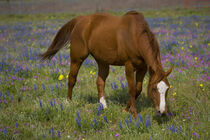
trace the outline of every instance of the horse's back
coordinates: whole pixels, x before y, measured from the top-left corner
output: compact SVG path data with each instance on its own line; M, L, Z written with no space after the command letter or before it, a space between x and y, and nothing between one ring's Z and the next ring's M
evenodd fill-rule
M124 65L125 61L132 57L133 59L137 60L140 56L137 51L138 47L138 38L141 33L144 29L144 26L146 22L143 15L134 11L131 11L120 17L115 16L108 14L94 14L87 16L80 17L76 26L75 32L77 37L77 42L83 42L84 47L91 53L96 60L105 63L113 65Z

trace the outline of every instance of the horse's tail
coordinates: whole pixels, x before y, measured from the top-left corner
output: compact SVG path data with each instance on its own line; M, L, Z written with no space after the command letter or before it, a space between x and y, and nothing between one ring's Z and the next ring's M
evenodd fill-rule
M72 20L68 22L63 26L61 28L57 33L53 41L50 46L45 53L41 54L41 60L43 61L47 59L51 60L54 55L70 41L70 36L75 24L76 24L76 19L72 19Z

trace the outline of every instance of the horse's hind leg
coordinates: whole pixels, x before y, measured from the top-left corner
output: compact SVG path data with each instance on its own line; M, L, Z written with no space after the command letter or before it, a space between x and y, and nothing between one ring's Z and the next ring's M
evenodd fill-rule
M78 73L78 72L83 61L87 58L88 54L88 51L84 46L80 45L72 45L71 48L70 54L71 60L70 69L68 85L68 89L67 100L71 100L72 96L72 92L74 85L75 85Z
M101 104L102 102L103 107L106 108L107 108L106 102L104 96L105 81L109 73L109 65L105 65L105 64L98 63L98 76L96 84L97 83L98 94L98 98L100 102Z

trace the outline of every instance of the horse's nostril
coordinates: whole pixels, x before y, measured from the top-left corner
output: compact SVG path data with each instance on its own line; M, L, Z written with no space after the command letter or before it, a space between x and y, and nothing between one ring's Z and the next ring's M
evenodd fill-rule
M162 113L159 111L158 111L155 113L159 116L162 116Z

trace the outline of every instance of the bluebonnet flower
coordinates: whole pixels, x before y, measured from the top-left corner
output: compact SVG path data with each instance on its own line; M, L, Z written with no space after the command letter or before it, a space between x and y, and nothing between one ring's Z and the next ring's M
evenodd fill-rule
M112 82L111 85L112 89L114 89Z
M130 123L132 123L132 119L130 113L129 115L129 119Z
M60 82L60 86L62 89L62 82Z
M51 107L53 107L53 103L51 99L50 103Z
M53 138L54 136L54 132L55 134L53 126L49 131L49 135L50 133Z
M136 125L138 129L139 127L139 122L137 120Z
M120 129L122 129L122 125L121 121L119 121L119 125Z
M34 90L37 90L37 87L35 83L34 86Z
M3 92L3 100L5 100L5 94Z
M6 134L7 136L7 132L8 133L6 128L5 127L3 131L5 136Z
M182 133L182 127L180 125L179 128L180 133Z
M51 92L53 92L53 86L51 84Z
M167 129L169 129L169 125L167 123L166 125Z
M46 114L48 117L49 113L49 110L46 110Z
M125 87L128 87L128 83L126 81L125 83Z
M100 103L99 102L97 109L97 116L100 116L101 114L101 110L103 109L103 105Z
M79 112L77 110L77 117L80 122L81 120L81 118Z
M146 128L150 126L151 126L150 115L149 113L146 118L146 124L145 122Z
M62 103L60 104L61 110L62 111L63 111L63 107Z
M179 128L175 127L175 132L178 133L178 129Z
M45 90L45 86L42 82L42 86L43 90Z
M115 81L114 83L114 88L117 89L118 87Z
M56 86L57 91L59 89L57 83Z
M61 137L61 133L58 129L57 134L59 138Z
M95 125L96 127L97 125L97 121L95 117L93 121Z
M129 127L129 123L127 119L125 120L127 127Z
M124 89L125 89L125 87L122 81L120 81L121 85L121 88Z
M90 125L92 129L93 127L92 122Z
M42 103L40 99L39 101L40 107L42 107Z
M106 115L105 117L104 115L104 119L107 124L108 122Z
M18 123L16 121L16 128L18 128Z
M78 118L76 118L76 123L77 123L80 128L81 126L80 122Z
M7 95L9 98L10 95L8 89L7 91Z

